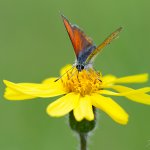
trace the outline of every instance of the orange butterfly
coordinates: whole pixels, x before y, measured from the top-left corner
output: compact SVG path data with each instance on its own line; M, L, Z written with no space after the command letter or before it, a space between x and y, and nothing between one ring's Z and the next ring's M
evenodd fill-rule
M78 26L74 25L72 25L62 14L62 18L67 31L71 41L74 48L74 49L76 56L76 60L75 67L76 67L78 71L83 71L81 70L86 69L92 67L92 64L93 60L98 53L114 39L116 38L122 29L122 27L119 28L111 34L97 47L96 46L90 38L84 34L84 33Z

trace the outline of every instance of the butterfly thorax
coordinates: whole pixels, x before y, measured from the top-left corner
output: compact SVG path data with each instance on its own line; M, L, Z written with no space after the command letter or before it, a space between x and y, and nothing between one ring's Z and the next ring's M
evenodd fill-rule
M78 71L83 71L81 70L86 69L90 67L91 67L92 63L92 61L88 62L86 62L86 61L88 57L91 53L96 47L97 46L94 45L90 46L85 49L81 51L80 52L77 58L75 65Z

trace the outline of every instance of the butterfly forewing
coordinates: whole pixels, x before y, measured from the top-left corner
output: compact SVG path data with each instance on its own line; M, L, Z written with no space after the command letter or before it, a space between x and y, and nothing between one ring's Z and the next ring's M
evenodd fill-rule
M120 28L119 28L111 34L109 34L111 35L107 37L96 49L92 51L92 52L87 58L85 63L89 63L92 59L93 58L106 46L109 44L110 44L110 42L117 38L119 33L121 32L122 28L121 26Z
M74 48L75 53L78 58L78 54L83 50L84 50L90 46L94 44L93 43L91 39L85 35L81 29L75 25L73 25L70 23L69 22L62 14L62 18L67 31L71 41Z

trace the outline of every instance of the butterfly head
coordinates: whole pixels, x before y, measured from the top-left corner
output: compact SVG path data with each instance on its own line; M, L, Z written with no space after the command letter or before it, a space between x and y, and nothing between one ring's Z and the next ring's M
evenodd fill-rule
M85 65L83 64L78 64L77 63L76 68L79 72L83 70L84 68L85 70Z
M88 70L93 68L93 64L92 63L88 63L82 62L76 60L75 64L74 65L78 71L79 72L81 72L83 70Z

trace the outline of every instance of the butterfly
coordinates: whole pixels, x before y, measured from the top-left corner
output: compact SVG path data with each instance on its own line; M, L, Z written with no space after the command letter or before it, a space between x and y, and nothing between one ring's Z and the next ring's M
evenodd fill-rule
M122 27L120 27L111 34L98 46L95 45L90 37L89 37L76 25L71 24L68 20L64 15L61 15L63 20L63 22L68 33L70 39L72 43L76 57L76 59L75 64L74 64L76 68L79 72L83 70L84 69L92 68L93 61L94 59L100 51L112 41L118 37L118 35L122 29Z

